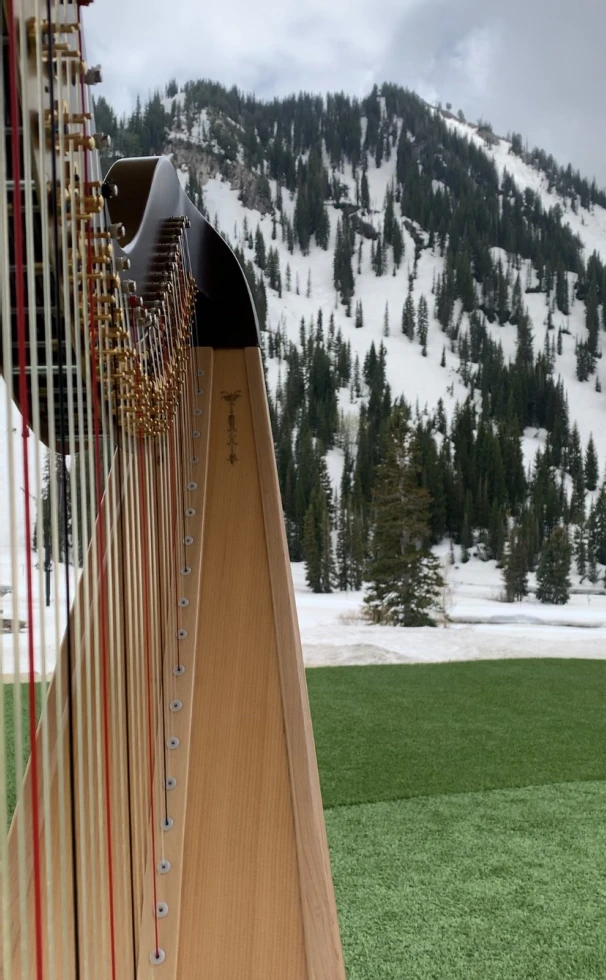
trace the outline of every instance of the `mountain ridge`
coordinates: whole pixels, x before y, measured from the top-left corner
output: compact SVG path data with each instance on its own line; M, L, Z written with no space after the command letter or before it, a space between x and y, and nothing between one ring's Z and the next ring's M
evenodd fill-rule
M286 406L294 346L306 362L314 357L308 338L318 334L318 312L333 338L321 337L337 405L337 418L319 441L317 424L311 426L314 446L321 442L318 482L327 466L340 495L346 452L359 456L361 410L368 410L373 397L362 367L373 343L384 363L383 398L406 397L415 425L432 429L437 454L442 440L451 442L453 468L462 470L451 431L440 433L436 414L441 403L448 430L467 403L473 407L472 431L476 440L482 418L495 430L517 420L526 477L526 500L501 500L506 528L522 518L536 491L538 469L549 469L550 492L568 500L546 520L542 502L538 549L553 522L564 520L574 530L586 522L573 495L578 441L584 458L592 434L600 461L606 459L599 374L602 332L606 326L606 196L596 186L537 149L529 153L515 133L510 140L496 136L485 121L474 125L395 86L381 86L360 102L339 94L322 98L304 95L266 104L205 81L177 88L174 82L121 125L104 104L96 107L120 154L164 126L160 148L172 155L184 186L234 247L244 267L260 313L276 445L290 441L293 453L309 413L310 370L303 370L303 403ZM431 528L434 541L448 534L460 543L467 508L468 539L475 546L490 533L477 474L462 473L462 496L472 498L449 527ZM428 303L427 341L421 345L413 324L412 339L402 332L403 320L417 319L421 297ZM348 382L337 371L334 345L340 336L338 356L350 359ZM301 557L305 500L299 507L295 557ZM594 508L599 492L584 488L582 511ZM280 473L288 525L289 492L286 462ZM368 528L372 478L363 507ZM375 418L375 436L380 439L386 418ZM357 359L360 395L353 391ZM511 411L502 402L520 401ZM368 464L375 470L381 453Z

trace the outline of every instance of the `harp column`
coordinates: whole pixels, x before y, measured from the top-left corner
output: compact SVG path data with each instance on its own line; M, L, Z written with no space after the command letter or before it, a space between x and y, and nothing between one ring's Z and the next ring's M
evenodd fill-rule
M345 980L306 687L260 353L252 348L208 351L212 365L202 559L185 813L176 976L211 980Z

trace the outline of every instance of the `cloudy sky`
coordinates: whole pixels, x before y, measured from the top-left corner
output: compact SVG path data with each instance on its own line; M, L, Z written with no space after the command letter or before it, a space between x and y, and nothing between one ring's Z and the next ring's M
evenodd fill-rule
M85 12L89 63L101 63L104 69L103 93L119 111L129 111L138 92L144 97L174 75L180 82L206 76L268 98L296 91L343 90L353 95L364 95L375 82L394 81L414 89L429 100L451 101L455 109L462 108L469 119L488 118L496 132L520 131L532 145L539 145L606 186L606 60L603 53L606 6L602 0L330 0L213 0L99 0Z

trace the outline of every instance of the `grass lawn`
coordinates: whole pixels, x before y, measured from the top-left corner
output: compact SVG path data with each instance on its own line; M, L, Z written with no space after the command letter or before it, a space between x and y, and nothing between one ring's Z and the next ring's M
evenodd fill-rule
M14 712L14 696L15 690L12 684L7 683L3 685L4 707L4 752L5 756L4 760L0 760L0 776L3 780L6 793L7 816L9 823L15 806L16 798L16 788L15 773L16 769ZM29 725L29 704L28 700L29 684L23 683L20 690L21 708L22 746L23 772L25 770L30 750ZM36 693L37 713L39 714L41 693L40 684L36 684Z
M326 668L307 671L335 883L349 980L573 980L603 979L606 960L606 743L606 662L543 660L432 665Z
M604 980L606 966L606 661L514 660L434 665L316 668L307 674L336 893L349 980ZM4 686L9 806L14 797L12 722L13 690ZM22 706L26 738L27 703L25 686Z

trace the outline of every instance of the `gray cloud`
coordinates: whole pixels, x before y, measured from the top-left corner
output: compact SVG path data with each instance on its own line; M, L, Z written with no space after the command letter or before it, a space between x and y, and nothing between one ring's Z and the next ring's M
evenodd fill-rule
M101 0L87 9L85 15L90 61L104 64L104 94L121 112L130 109L138 92L144 97L174 75L181 81L206 76L265 97L299 91L343 90L361 96L376 82L390 80L409 86L427 98L451 102L471 119L489 118L497 132L519 131L534 145L538 145L606 185L606 142L603 134L606 67L602 52L606 10L601 0L459 0L334 0L328 5L322 0L260 0L252 5L243 0L227 0L215 5L183 0L168 5L157 0Z

